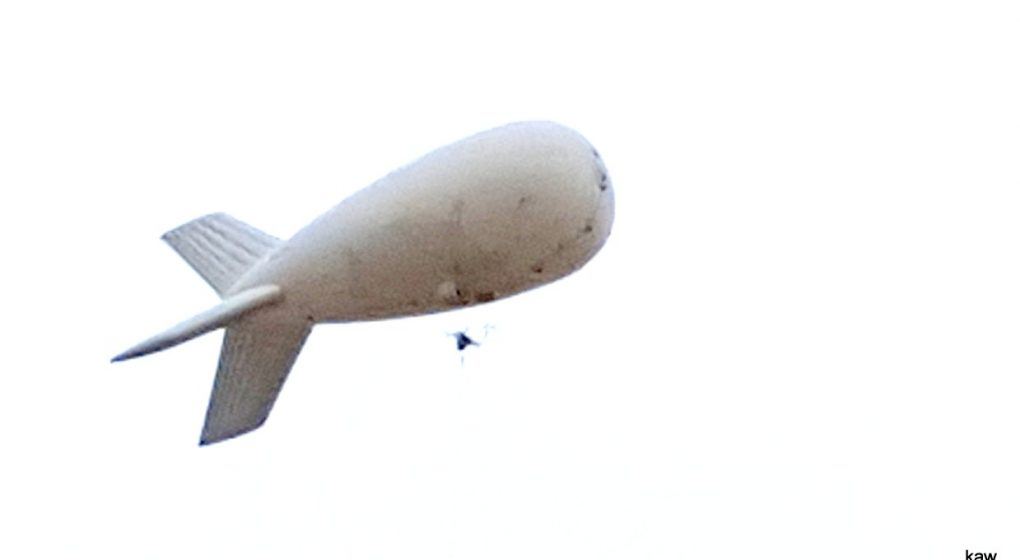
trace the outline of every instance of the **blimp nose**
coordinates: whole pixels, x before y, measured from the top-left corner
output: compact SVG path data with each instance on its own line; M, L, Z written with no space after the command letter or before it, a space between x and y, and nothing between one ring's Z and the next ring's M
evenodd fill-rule
M592 152L599 172L599 187L600 191L606 191L612 189L612 183L604 163L599 153L596 149L592 148Z
M611 231L615 210L613 186L606 167L599 153L595 148L591 148L596 167L599 193L597 198L595 214L591 221L596 238L592 254L600 248Z

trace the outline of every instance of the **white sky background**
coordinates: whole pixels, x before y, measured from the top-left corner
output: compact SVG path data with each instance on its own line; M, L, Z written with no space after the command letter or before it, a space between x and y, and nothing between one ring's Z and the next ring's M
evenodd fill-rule
M4 256L4 389L0 394L0 558L506 558L960 558L965 549L1020 554L1020 410L1020 10L1014 2L882 2L513 3L375 3L371 8L295 2L4 2L0 11L0 248ZM136 362L108 364L113 354L216 303L215 294L158 238L167 228L220 209L284 238L352 192L436 147L494 126L525 119L550 119L578 129L602 152L616 187L616 220L610 241L587 267L557 284L467 311L406 320L316 327L264 429L205 449L196 445L219 351L219 332ZM483 345L459 357L447 332L493 325Z

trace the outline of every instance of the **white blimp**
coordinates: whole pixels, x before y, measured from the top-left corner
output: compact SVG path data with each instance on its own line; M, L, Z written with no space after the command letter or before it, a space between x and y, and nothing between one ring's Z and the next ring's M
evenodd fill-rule
M315 323L369 320L433 313L496 300L554 281L580 268L602 247L610 232L614 213L614 197L609 177L598 152L577 132L552 122L516 123L484 132L439 149L373 183L322 215L285 242L221 213L199 218L166 233L162 238L222 296L222 303L119 354L112 361L126 360L162 350L223 327L227 328L200 444L213 443L251 431L264 423L304 342Z

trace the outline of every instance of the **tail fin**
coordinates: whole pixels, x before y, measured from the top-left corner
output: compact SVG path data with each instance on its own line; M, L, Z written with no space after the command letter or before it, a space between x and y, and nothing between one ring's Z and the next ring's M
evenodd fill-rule
M250 268L279 245L280 240L234 218L224 213L217 213L195 219L164 234L162 238L221 296Z
M274 285L266 285L250 289L229 297L216 306L177 325L133 347L113 358L113 362L122 361L142 356L175 346L198 336L225 326L237 319L259 308L279 302L283 297L280 288Z
M171 347L221 327L227 327L219 364L200 442L204 446L257 429L267 418L312 326L312 322L300 315L294 317L262 310L283 300L282 290L276 285L263 285L228 297L218 305L159 334L133 347L113 358L114 362L131 359Z
M300 317L291 318L256 313L244 317L227 326L214 385L207 412L200 443L206 445L234 437L258 428L265 422L300 351L312 327L311 323Z

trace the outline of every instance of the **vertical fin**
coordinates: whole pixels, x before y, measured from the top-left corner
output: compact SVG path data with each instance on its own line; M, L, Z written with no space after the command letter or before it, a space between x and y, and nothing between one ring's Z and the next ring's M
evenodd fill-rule
M256 429L265 422L286 379L313 325L302 318L284 318L272 313L255 313L229 325L225 335L218 368L202 434L200 444L205 445L231 438Z
M221 296L249 269L280 244L278 239L223 213L215 213L193 220L166 233L161 237Z

